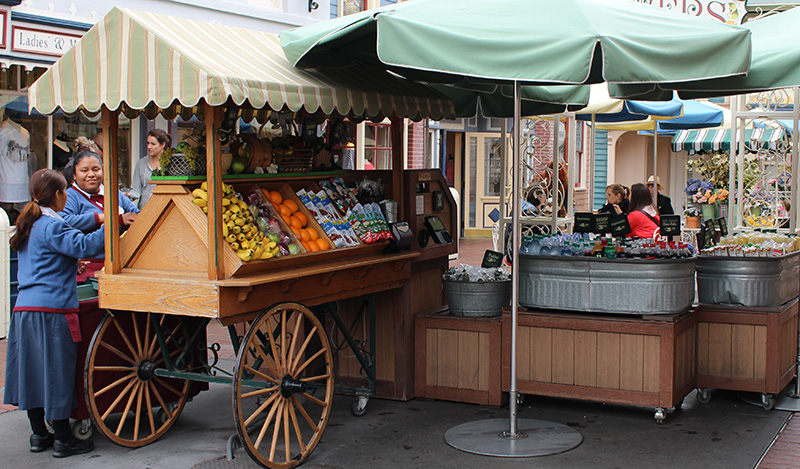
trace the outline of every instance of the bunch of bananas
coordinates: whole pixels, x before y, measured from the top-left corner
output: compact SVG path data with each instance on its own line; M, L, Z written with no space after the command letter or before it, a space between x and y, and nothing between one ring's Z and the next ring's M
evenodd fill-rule
M223 196L222 203L225 210L222 216L224 238L242 261L247 261L261 259L269 259L279 254L279 247L262 233L255 222L246 202L238 197L231 186L223 183ZM207 214L207 203L208 195L205 181L200 188L196 189L191 193L194 197L193 203L203 208Z

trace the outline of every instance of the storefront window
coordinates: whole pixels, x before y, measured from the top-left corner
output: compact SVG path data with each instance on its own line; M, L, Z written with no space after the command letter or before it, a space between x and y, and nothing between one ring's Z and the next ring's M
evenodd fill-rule
M347 15L359 12L365 10L365 6L366 0L343 0L343 14Z
M484 166L485 170L484 175L484 196L500 196L501 174L500 138L485 138L485 149L484 153L485 157Z
M364 164L365 169L392 169L391 152L391 133L389 124L381 124L365 123L364 152Z

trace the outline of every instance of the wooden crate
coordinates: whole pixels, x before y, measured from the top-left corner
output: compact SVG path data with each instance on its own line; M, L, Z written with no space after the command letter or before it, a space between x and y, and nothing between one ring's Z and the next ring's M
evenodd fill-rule
M792 380L796 373L795 363L798 343L798 298L781 306L768 308L744 307L702 304L697 308L698 322L697 357L697 387L777 394Z
M543 310L529 310L521 309L518 318L517 349L517 385L519 393L668 408L678 405L695 386L694 355L697 316L692 312L681 315L636 316L587 315ZM506 307L503 314L503 390L508 390L510 385L511 309Z
M501 373L498 365L501 360L501 317L485 318L462 317L439 313L418 315L415 320L415 396L420 397L497 406L503 405L507 396L502 392L500 382Z

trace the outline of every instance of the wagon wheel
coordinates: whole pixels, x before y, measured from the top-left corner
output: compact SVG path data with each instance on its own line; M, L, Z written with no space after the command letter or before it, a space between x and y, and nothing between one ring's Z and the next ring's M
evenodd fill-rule
M320 440L329 418L333 395L332 351L322 325L315 315L305 306L295 303L281 303L266 310L253 322L244 339L238 354L233 381L233 409L238 435L251 458L262 466L272 468L290 468L298 465L308 458Z
M165 368L162 349L155 333L154 320L161 326L168 354L174 363L188 340L188 333L175 316L147 313L108 312L95 333L89 348L84 371L86 402L95 428L115 443L128 447L139 447L150 443L161 437L175 422L183 409L188 397L190 380L158 377L154 373L157 368ZM191 368L193 356L186 365L176 364L175 369L186 370ZM159 414L167 416L160 419Z

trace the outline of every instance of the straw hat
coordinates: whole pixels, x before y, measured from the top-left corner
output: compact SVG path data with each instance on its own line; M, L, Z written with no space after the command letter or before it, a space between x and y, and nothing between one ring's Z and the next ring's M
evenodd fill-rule
M657 184L659 189L663 188L660 182L660 177L656 178L652 175L648 178L647 183L647 185L652 185L654 182L654 180L657 180Z

